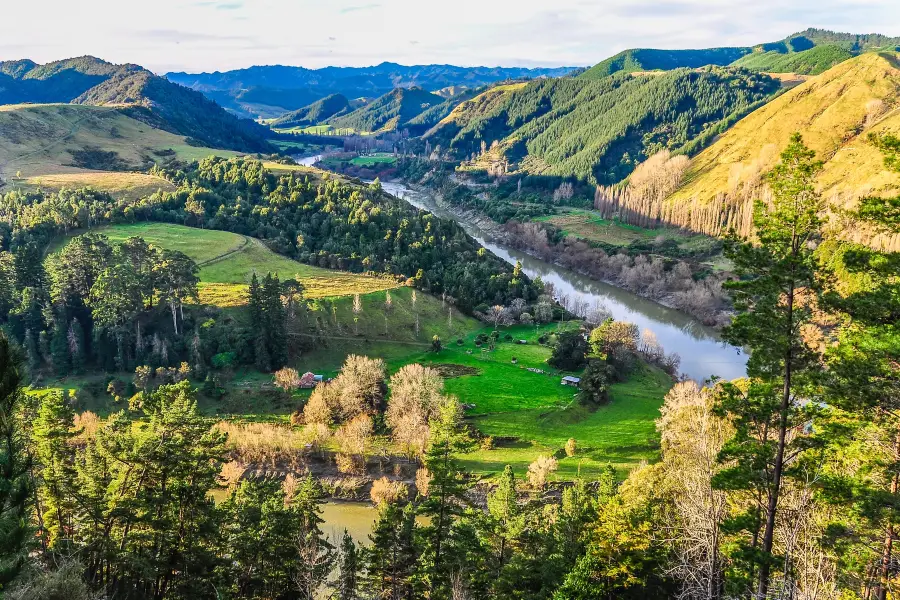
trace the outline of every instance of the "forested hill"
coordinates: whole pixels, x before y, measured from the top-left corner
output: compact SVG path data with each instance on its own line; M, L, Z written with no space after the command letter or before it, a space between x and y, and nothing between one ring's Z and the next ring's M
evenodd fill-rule
M619 72L632 73L656 70L670 70L684 67L695 68L707 65L727 65L750 53L751 48L713 48L709 49L685 50L639 49L626 50L606 59L578 76L583 79L599 79Z
M804 31L792 34L776 42L764 43L751 47L726 47L688 50L636 49L626 50L599 63L578 76L585 79L596 79L606 77L618 72L632 73L688 67L694 68L706 65L728 65L739 66L763 72L810 74L818 74L839 63L863 52L881 49L892 49L900 45L900 37L890 37L879 34L861 34L843 33L811 28Z
M333 94L295 111L291 112L269 122L270 126L283 128L298 127L305 127L322 123L334 117L341 116L351 111L351 105L347 98L341 94Z
M900 102L900 54L894 52L866 53L840 64L784 94L741 120L712 145L692 159L683 184L668 201L671 206L704 208L723 203L740 208L750 201L758 188L761 174L772 168L793 132L802 132L804 142L825 162L817 182L828 201L844 204L864 195L892 196L900 193L900 177L885 169L880 151L873 143L870 134L878 138L886 134L900 135L900 114L896 108ZM715 227L709 233L719 233Z
M444 104L446 99L419 88L399 88L344 116L329 120L329 124L336 128L347 128L362 132L388 131L402 129L413 119L430 108Z
M129 116L141 119L156 127L187 137L201 145L251 152L272 150L265 138L266 130L252 122L239 120L199 93L157 76L137 65L115 65L93 57L82 57L40 65L26 59L0 63L0 104L33 103L76 103L96 105L126 105Z
M603 184L616 183L627 177L639 162L661 149L691 153L701 147L739 118L772 96L779 88L778 83L769 77L731 68L710 67L698 70L681 69L662 74L633 76L621 74L599 80L571 78L533 82L523 85L501 86L461 105L426 136L430 143L482 166L507 171L518 169L531 173L579 177Z
M431 92L450 87L476 88L511 79L550 77L559 77L574 71L572 67L526 69L513 67L461 67L449 65L427 65L407 66L386 62L372 67L328 67L316 70L289 66L258 66L221 73L170 73L165 76L170 80L203 92L230 110L242 116L276 118L287 112L299 109L317 100L336 93L351 98L381 96L398 87L420 87Z

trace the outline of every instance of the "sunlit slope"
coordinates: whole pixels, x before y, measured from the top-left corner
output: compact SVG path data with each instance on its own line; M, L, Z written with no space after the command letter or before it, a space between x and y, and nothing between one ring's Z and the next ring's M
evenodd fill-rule
M888 194L900 191L900 177L883 170L881 155L867 140L868 133L900 132L900 61L897 53L870 53L851 59L800 85L750 114L725 133L713 144L694 158L683 185L669 200L675 202L708 202L719 194L728 193L744 182L773 166L794 132L801 132L805 141L825 163L820 179L825 195L872 193Z
M116 108L65 104L0 106L0 177L12 185L21 184L50 188L91 186L108 192L137 195L171 187L167 181L141 173L155 163L163 163L173 160L191 161L213 154L233 157L237 153L188 145L184 137L154 128L125 114Z

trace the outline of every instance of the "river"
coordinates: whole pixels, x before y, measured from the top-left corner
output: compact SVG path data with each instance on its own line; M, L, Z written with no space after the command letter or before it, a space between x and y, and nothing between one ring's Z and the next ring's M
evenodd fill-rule
M737 348L724 344L715 329L705 326L686 314L659 304L612 285L596 281L501 244L475 224L459 218L437 204L433 196L396 182L385 182L381 184L385 191L402 199L417 207L431 212L439 216L454 219L474 238L486 248L511 264L521 263L526 274L533 278L539 276L545 281L553 284L558 294L580 299L592 305L598 300L607 307L615 319L635 323L639 328L651 330L668 353L677 352L681 358L680 370L691 378L700 382L714 375L724 379L734 379L745 375L747 356Z

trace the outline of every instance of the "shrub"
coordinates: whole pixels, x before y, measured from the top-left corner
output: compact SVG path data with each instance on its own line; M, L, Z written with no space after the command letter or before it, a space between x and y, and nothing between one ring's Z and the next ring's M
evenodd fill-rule
M213 368L219 369L223 369L232 367L236 360L236 352L224 352L215 355L212 357L211 362Z
M402 482L389 480L386 476L374 481L371 489L370 496L374 504L379 505L386 503L394 503L407 497L407 488Z
M570 438L567 442L565 446L565 450L566 456L571 457L575 456L576 452L576 446L577 446L575 438Z
M553 457L541 455L529 466L527 475L530 485L537 490L543 489L547 482L550 475L558 469L558 461Z

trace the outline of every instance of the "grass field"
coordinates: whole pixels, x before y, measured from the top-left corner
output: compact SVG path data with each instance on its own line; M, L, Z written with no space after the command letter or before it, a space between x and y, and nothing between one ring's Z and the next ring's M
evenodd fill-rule
M318 268L295 261L273 252L258 240L229 232L200 229L165 223L138 223L104 227L93 230L108 236L112 242L120 242L130 237L141 237L151 244L185 253L200 265L200 302L229 308L246 304L247 285L254 272L261 276L269 272L278 273L282 279L295 278L305 285L307 298L318 298L379 291L396 287L396 282L376 277Z
M46 187L69 184L71 180L46 178L52 175L81 175L77 182L115 191L147 185L146 176L126 171L143 171L150 164L172 160L192 161L214 154L232 158L238 153L188 145L185 137L157 129L127 116L117 108L62 104L0 106L0 177L10 179L20 173L26 184L38 184L33 178L45 178L41 183ZM117 169L80 162L76 155L81 151L100 150L109 153L107 162L116 162Z
M383 153L377 153L377 154L362 156L357 156L350 161L352 165L365 167L389 164L393 164L397 162L397 158L393 154Z

